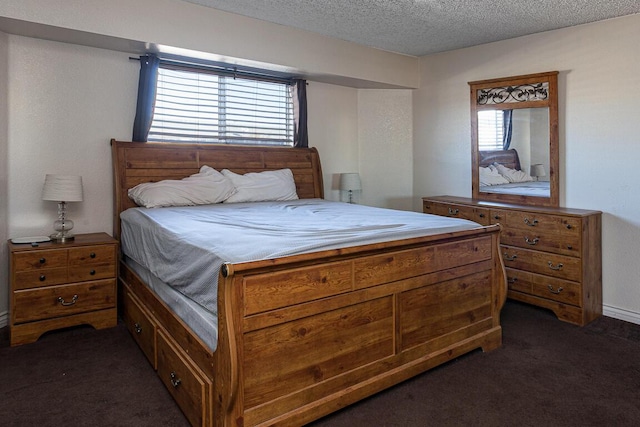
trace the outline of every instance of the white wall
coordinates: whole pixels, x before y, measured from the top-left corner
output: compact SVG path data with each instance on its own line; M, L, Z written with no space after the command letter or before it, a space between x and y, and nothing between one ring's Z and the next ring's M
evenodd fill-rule
M4 242L8 240L8 214L7 210L8 188L7 178L9 163L7 154L8 150L8 53L8 36L0 31L0 326L5 324L7 320L8 295L3 285L8 281L8 269L7 246Z
M421 196L447 195L471 196L469 95L468 81L555 70L559 70L560 200L562 206L603 210L603 298L607 315L640 323L640 200L638 160L640 156L640 85L638 79L640 68L640 52L637 46L640 35L640 14L626 17L499 42L422 58L422 87L414 93L414 207L418 209Z

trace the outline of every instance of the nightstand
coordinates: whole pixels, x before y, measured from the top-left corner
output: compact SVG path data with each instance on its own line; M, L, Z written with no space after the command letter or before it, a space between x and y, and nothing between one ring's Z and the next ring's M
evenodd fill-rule
M77 234L74 240L66 243L46 242L35 245L9 243L10 259L10 346L34 342L44 333L56 329L84 324L90 325L97 329L116 326L117 320L117 300L116 287L118 242L106 233Z

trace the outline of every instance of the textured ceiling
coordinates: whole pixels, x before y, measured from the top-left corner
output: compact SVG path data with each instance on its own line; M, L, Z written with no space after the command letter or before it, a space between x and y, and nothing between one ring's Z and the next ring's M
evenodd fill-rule
M631 14L640 13L640 0L304 0L183 0L190 2L262 20L293 27L384 50L418 56L456 49Z

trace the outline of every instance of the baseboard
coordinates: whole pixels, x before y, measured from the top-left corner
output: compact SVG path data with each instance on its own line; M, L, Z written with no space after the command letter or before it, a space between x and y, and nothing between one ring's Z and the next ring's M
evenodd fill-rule
M609 317L629 322L636 324L640 324L640 313L635 312L615 307L603 305L603 315Z
M0 312L0 328L2 328L8 325L8 311L4 311L6 312Z

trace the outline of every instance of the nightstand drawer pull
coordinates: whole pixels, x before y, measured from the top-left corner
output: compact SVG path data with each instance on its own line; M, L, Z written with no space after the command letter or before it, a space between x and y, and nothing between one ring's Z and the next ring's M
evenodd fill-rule
M529 220L529 218L525 217L524 219L524 223L529 226L536 226L538 224L538 220L537 219Z
M39 263L41 264L45 264L46 263L46 259L43 257L39 259Z
M77 302L78 298L78 296L79 295L75 294L70 302L65 302L64 298L62 297L58 297L57 301L63 306L69 306L73 305Z
M448 213L451 215L457 215L459 213L459 209L456 209L448 208Z
M93 252L90 253L90 258L95 258L96 256L97 255Z
M527 237L529 236L525 236L524 239L527 244L532 245L536 245L539 241L541 239L537 238L537 237L531 240Z
M135 323L134 325L134 329L137 334L140 334L142 332L142 328L140 324L139 323Z
M96 273L96 271L92 269L91 271L90 269L90 275L95 275Z
M46 276L44 275L40 275L39 278L40 281L43 282L46 280Z
M563 287L559 287L557 290L557 291L550 285L548 285L548 288L551 293L555 294L559 294L563 291Z
M517 257L517 255L509 256L508 253L504 253L504 256L505 260L510 261L514 261Z
M557 271L562 269L564 264L560 263L555 266L554 265L551 261L548 261L548 265L550 269L555 270Z
M176 373L172 371L170 374L170 381L174 388L176 388L181 384L181 380L178 378L177 377Z

